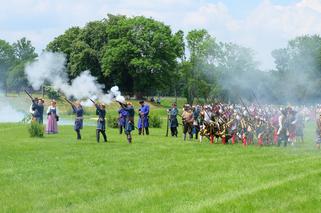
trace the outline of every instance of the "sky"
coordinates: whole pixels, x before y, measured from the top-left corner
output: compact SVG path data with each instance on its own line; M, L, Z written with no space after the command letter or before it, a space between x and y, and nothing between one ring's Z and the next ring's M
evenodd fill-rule
M131 16L142 15L153 18L171 26L174 31L182 29L186 34L189 30L204 28L219 41L236 43L253 49L260 64L261 69L267 70L275 67L271 53L274 49L286 47L287 41L297 36L309 34L321 34L321 0L204 0L99 0L0 0L0 38L12 43L21 38L25 37L32 41L38 53L42 51L50 41L72 26L84 26L87 22L102 19L109 13Z

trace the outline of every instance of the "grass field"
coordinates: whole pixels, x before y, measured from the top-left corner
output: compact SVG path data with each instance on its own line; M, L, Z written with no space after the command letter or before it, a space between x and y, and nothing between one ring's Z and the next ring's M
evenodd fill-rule
M27 126L15 124L0 124L0 212L321 212L321 152L314 149L314 128L310 125L306 130L306 142L293 147L262 147L250 146L244 149L241 145L201 144L195 141L184 142L179 138L164 137L166 129L151 129L151 136L139 136L135 132L133 145L126 144L125 135L119 135L116 129L107 129L109 142L97 144L94 140L95 136L95 127L85 127L82 142L77 142L71 126L62 126L58 135L46 135L45 138L36 139L28 137Z

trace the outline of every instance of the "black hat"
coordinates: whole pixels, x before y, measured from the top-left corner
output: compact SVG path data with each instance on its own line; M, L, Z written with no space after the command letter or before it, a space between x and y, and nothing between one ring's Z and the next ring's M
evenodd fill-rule
M144 100L140 100L139 102L140 104L144 103Z

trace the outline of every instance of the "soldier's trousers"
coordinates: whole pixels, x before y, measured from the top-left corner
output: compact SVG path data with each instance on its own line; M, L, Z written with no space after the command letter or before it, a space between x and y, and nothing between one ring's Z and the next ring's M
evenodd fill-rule
M132 139L131 132L126 132L128 143L132 143Z
M278 138L278 146L280 146L283 141L285 147L286 145L287 147L288 137L286 134L287 133L282 133L284 134L280 134Z
M171 134L172 136L176 136L177 138L178 132L177 127L171 127Z
M193 134L195 134L195 139L198 139L198 137L200 130L200 126L196 125L194 126L193 127L194 131L193 129Z
M75 130L77 134L77 139L80 140L81 140L81 138L80 129L76 130Z
M183 134L184 132L184 140L186 140L186 133L189 133L190 137L191 140L192 136L192 131L193 125L190 123L184 123Z
M150 128L146 127L145 126L144 131L146 134L147 135L149 135L149 129ZM139 135L143 134L142 133L142 128L139 128Z
M105 130L97 129L96 132L96 139L99 144L100 138L100 132L103 136L104 140L104 142L107 142L107 138Z

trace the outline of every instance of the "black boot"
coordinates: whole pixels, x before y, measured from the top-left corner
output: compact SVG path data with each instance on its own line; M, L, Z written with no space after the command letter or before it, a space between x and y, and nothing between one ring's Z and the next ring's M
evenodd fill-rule
M127 135L128 143L131 144L132 143L132 139L130 134Z
M81 137L80 130L76 130L77 134L77 140L81 140Z
M105 131L102 131L103 139L104 137L104 142L107 142L107 137Z
M96 140L98 144L100 141L100 130L96 130Z

